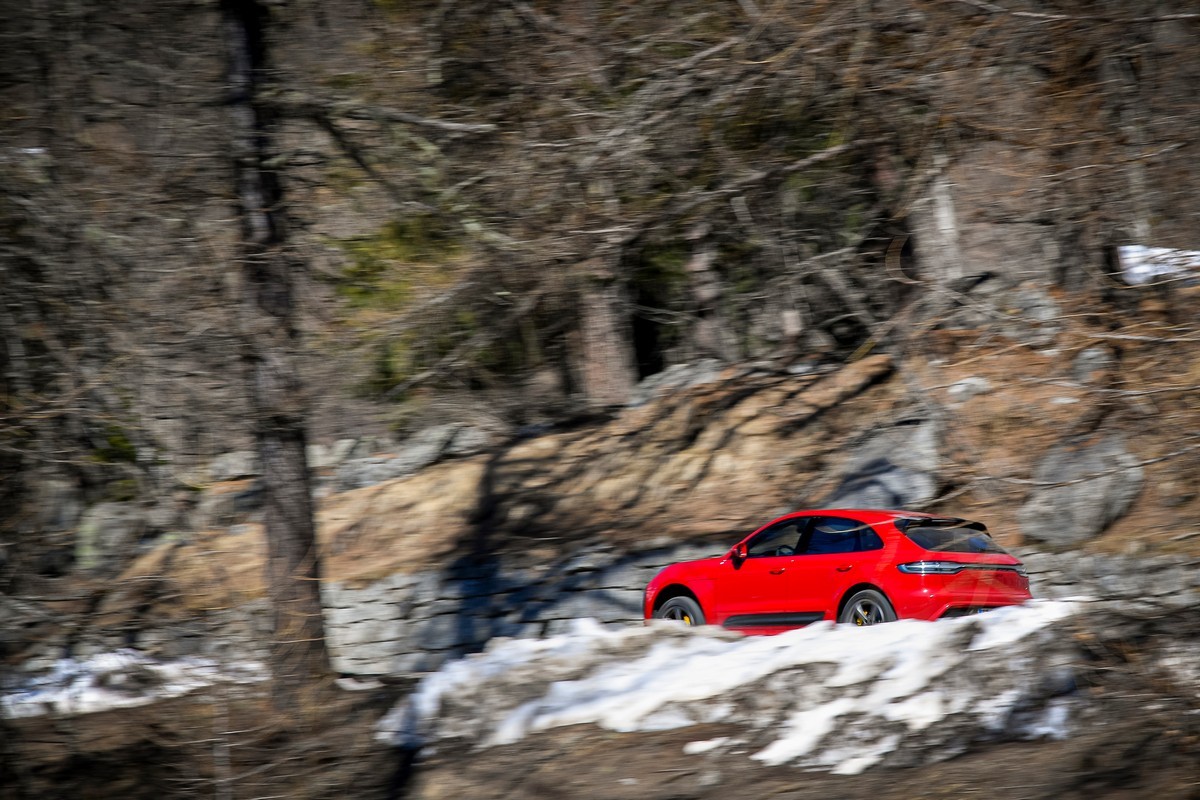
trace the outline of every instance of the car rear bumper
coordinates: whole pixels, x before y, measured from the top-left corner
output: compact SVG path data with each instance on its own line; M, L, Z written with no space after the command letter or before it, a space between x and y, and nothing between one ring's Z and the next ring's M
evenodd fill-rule
M932 620L978 610L1024 603L1032 597L1026 577L1010 570L977 571L956 575L907 575L897 581L889 595L900 618Z

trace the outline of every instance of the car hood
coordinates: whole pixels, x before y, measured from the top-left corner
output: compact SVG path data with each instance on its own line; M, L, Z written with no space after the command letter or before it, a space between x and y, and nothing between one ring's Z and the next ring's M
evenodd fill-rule
M706 573L723 561L729 555L723 552L722 554L693 560L677 562L667 566L658 572L654 580L679 577L680 576L701 573Z

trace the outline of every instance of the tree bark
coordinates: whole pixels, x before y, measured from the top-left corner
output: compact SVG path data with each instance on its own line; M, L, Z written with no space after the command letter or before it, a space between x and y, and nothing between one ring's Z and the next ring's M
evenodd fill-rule
M716 250L713 244L707 240L708 225L693 231L687 238L691 241L692 253L685 267L696 309L696 317L692 332L693 348L696 354L702 357L714 357L725 362L732 362L738 359L737 338L731 329L722 308L725 291L720 276L714 266L716 259Z
M262 96L267 67L267 9L256 0L221 0L228 48L231 122L242 239L240 317L245 375L265 488L264 522L268 547L267 582L274 615L274 633L270 648L274 678L276 704L291 706L301 691L318 685L331 674L324 636L319 589L320 571L306 452L306 404L292 356L298 340L294 319L291 259L285 249L287 234L280 178L270 166L274 120L272 111Z
M581 332L580 377L584 394L589 405L598 407L621 405L629 400L637 377L630 337L627 306L620 283L615 278L615 270L606 267L603 257L597 257L584 266L583 285L580 293L581 311Z

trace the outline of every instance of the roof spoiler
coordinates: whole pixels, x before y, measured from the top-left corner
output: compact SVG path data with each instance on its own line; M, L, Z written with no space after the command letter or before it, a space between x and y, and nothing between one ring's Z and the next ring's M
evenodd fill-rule
M894 523L903 533L907 528L917 524L949 527L963 525L978 525L978 523L971 523L965 519L953 517L931 517L925 516L917 517L901 517L896 519Z

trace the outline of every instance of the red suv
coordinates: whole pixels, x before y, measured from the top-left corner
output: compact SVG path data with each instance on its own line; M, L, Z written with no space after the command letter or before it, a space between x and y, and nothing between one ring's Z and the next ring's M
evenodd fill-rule
M932 620L1021 603L1031 598L1028 577L1020 561L998 546L981 523L955 518L903 511L835 509L801 511L785 515L754 531L722 556L674 564L661 571L644 590L644 617L674 619L690 625L715 624L752 633L775 633L823 619L867 625L907 618Z

